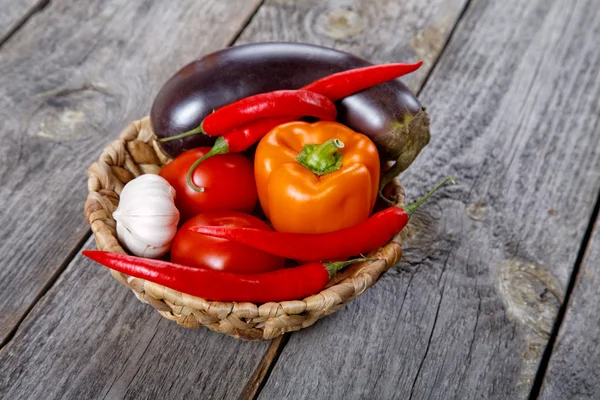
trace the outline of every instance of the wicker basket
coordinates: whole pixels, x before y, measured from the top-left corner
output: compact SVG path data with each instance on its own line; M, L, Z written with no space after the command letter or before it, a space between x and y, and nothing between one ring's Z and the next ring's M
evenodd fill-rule
M274 302L262 304L210 301L185 294L145 280L136 278L111 270L114 277L133 291L140 301L150 304L163 316L189 328L198 328L203 325L212 330L246 340L260 340L271 339L290 331L294 331L312 325L320 318L331 314L363 292L376 282L378 278L401 258L400 238L398 234L393 240L370 255L380 260L351 265L337 274L326 289L315 295L293 301ZM111 216L117 207L120 193L124 185L133 178L146 173L158 173L161 167L170 160L160 149L155 141L148 117L132 123L121 133L120 138L104 149L99 159L90 166L88 172L88 196L85 206L85 216L91 226L98 249L113 252L126 253L117 240L115 219ZM404 199L402 188L398 182L394 182L389 195L401 205Z

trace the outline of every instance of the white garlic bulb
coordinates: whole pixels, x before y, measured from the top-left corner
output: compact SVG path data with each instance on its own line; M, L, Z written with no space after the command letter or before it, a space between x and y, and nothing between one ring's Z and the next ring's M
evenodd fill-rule
M170 184L162 177L152 174L144 174L128 182L121 192L118 208L112 215L117 224L117 234L120 241L130 252L140 257L157 258L165 254L169 249L177 230L180 214L174 202L176 192Z

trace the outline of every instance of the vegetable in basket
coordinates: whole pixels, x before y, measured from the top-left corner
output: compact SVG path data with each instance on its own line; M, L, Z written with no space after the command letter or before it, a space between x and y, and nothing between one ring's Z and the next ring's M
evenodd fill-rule
M246 97L267 92L301 88L319 79L334 73L373 65L365 60L345 52L313 45L293 43L258 43L228 48L206 56L187 65L166 82L157 95L151 110L151 121L153 129L159 139L180 134L194 129L214 110ZM378 147L383 160L398 161L387 175L383 181L388 181L407 167L429 141L429 117L416 97L403 83L396 79L359 92L338 102L338 121L354 130L370 137ZM213 145L215 138L202 135L193 135L182 139L159 144L164 152L173 157L190 148Z
M202 212L221 210L228 210L244 212L251 212L255 207L257 200L257 194L253 169L251 161L242 154L227 154L212 158L193 170L189 169L194 162L208 152L210 148L205 147L190 150L181 154L161 169L159 175L166 179L176 191L175 203L181 214L181 221L185 221L193 216ZM195 186L196 190L191 185Z
M386 243L406 226L411 215L426 199L447 182L456 183L450 176L414 204L400 207L394 206L379 212L360 224L333 232L314 234L303 234L284 232L272 232L256 229L225 226L209 226L193 227L194 232L230 240L282 257L308 261L317 260L343 259L353 255L362 254L378 248Z
M152 258L158 258L164 255L169 250L172 240L176 233L180 214L174 203L176 193L172 186L162 177L152 174L144 174L130 181L125 185L120 194L119 204L113 216L116 222L117 235L122 245L135 255Z
M255 152L255 173L260 203L265 214L277 231L305 233L317 233L330 232L355 225L367 219L371 213L378 194L380 163L377 149L370 139L336 122L319 122L312 124L304 122L292 122L277 127L261 140Z
M251 215L233 211L214 211L194 216L181 226L174 238L171 249L171 261L192 267L206 268L237 273L259 273L284 268L284 259L238 243L195 233L191 229L196 226L229 226L248 227L265 230L272 230L265 222Z
M316 262L290 268L256 274L239 274L202 268L196 268L169 262L142 258L116 253L85 249L82 253L89 258L112 269L125 274L150 281L187 294L215 301L229 301L262 303L301 299L316 293L325 288L335 273L350 264L372 260L373 259L358 259L342 262L330 262L324 263Z

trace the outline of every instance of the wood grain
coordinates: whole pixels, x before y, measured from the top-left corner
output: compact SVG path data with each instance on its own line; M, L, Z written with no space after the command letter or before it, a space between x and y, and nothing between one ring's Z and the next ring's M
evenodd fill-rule
M376 285L341 311L290 337L259 398L461 398L527 398L565 290L600 187L600 137L598 133L600 110L599 52L596 45L600 16L594 1L544 0L512 0L501 2L472 1L420 96L432 115L432 141L402 178L408 200L417 198L448 174L457 177L459 184L436 195L413 217L403 262L387 273ZM280 32L279 26L310 26L295 19L286 23L275 13L272 31ZM392 58L384 52L378 59ZM371 53L371 45L361 53Z
M400 62L411 62L423 59L423 66L417 71L402 79L413 91L418 91L444 46L467 0L433 0L429 1L403 0L374 1L368 0L310 0L298 2L291 0L266 0L235 44L270 41L304 42L321 45L347 51L376 63L393 61Z
M12 34L34 13L47 4L48 0L20 0L16 1L12 0L0 0L0 27L0 45Z
M550 360L540 395L540 399L595 399L600 398L600 388L598 384L600 377L600 322L598 315L598 305L600 301L600 218L596 223L586 254L579 271L574 289L570 298L566 314L560 329Z
M334 0L322 1L312 0L297 2L290 0L266 0L244 30L234 45L259 42L274 41L302 42L331 47L350 52L374 62L405 61L423 60L423 66L415 73L402 79L415 93L419 90L434 65L468 0L441 1L437 0L427 2L398 0L382 2L374 2L363 0ZM265 355L260 369L247 385L244 395L253 397L262 384L261 380L269 377L262 372L270 369L279 357L279 352L272 351ZM295 389L291 388L286 395L295 396ZM322 363L327 358L323 357L315 362Z
M152 307L141 304L133 294L111 276L107 269L78 255L47 294L36 306L22 325L16 335L0 353L0 397L8 399L32 398L47 399L67 399L118 398L137 399L146 398L169 399L237 398L269 347L269 342L244 342L205 329L199 330L185 329L159 315ZM84 248L96 248L91 238Z
M0 253L3 259L0 274L0 343L3 343L28 310L60 272L73 251L79 248L90 229L83 217L83 206L86 196L86 171L103 147L115 138L126 124L148 113L153 97L164 81L186 63L199 56L227 45L242 27L258 5L259 0L165 2L159 1L130 2L125 0L79 2L56 0L29 20L0 50L0 208Z

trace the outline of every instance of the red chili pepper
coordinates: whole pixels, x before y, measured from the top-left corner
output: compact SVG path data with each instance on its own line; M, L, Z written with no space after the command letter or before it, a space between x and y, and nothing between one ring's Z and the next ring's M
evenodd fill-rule
M291 116L289 117L271 118L261 119L250 123L244 127L236 129L218 138L217 142L223 137L222 141L227 144L229 151L227 152L240 152L244 151L264 136L263 132L268 132L275 127L284 123L300 119L300 116Z
M238 274L207 269L191 267L174 263L108 252L91 250L86 250L82 253L91 259L112 269L128 275L150 281L190 295L216 301L229 301L261 303L301 299L316 293L324 288L337 271L352 263L366 261L372 259L359 259L342 262L331 262L323 263L315 262L291 268L256 274Z
M256 95L245 98L220 108L205 118L200 127L204 133L210 136L218 136L226 133L235 128L263 118L288 117L292 114L297 115L316 117L320 119L332 121L336 119L337 111L332 101L320 94L303 90L281 90Z
M300 90L306 90L324 95L333 102L361 91L415 71L422 65L422 61L412 64L397 63L371 66L344 71L327 76L305 86ZM260 120L255 123L251 123L245 127L225 134L217 140L210 152L203 157L202 161L214 155L244 151L259 140L274 127L286 122L297 120L296 116L286 119L282 118L280 124L272 124L264 120ZM199 127L193 130L171 137L159 139L162 142L176 139L203 132ZM239 133L243 130L244 134Z
M222 154L226 154L232 152L242 152L258 141L267 133L272 129L284 123L294 121L300 117L282 117L280 118L267 118L258 120L250 123L244 127L236 129L222 136L218 137L211 150L193 163L188 172L188 177L192 176L197 166L205 160L215 155ZM189 185L196 190L195 185Z
M280 257L309 261L314 260L322 260L341 259L373 250L387 243L391 238L405 227L411 214L432 194L448 181L455 182L450 176L414 204L402 207L390 207L371 216L368 220L355 226L328 233L316 234L304 234L270 231L248 228L225 226L198 226L190 229L198 233L234 241Z
M302 89L318 93L326 96L332 101L336 101L366 89L389 81L415 71L422 65L422 61L412 64L396 63L370 66L366 67L343 71L320 79L310 84L303 87Z

